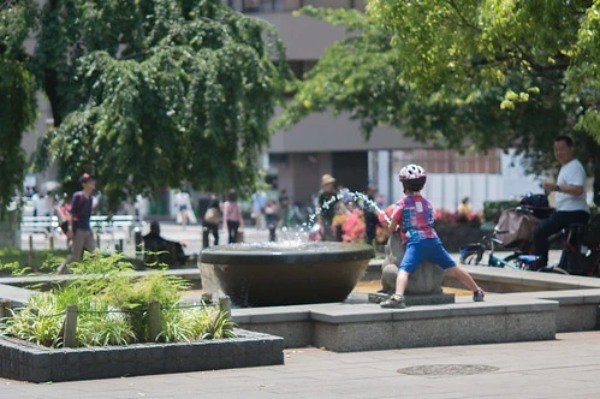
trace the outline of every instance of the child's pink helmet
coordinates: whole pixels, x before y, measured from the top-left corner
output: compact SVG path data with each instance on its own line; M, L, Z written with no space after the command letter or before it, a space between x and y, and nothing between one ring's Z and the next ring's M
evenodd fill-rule
M412 191L421 191L426 181L426 175L425 171L421 166L414 164L410 164L405 166L400 170L399 177L400 182L402 183L404 187Z

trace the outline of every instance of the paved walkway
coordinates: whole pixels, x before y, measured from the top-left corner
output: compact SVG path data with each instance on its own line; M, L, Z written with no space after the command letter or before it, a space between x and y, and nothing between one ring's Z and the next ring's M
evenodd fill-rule
M558 335L556 340L518 343L428 348L349 353L335 353L313 348L290 349L285 351L285 365L264 367L74 382L39 384L0 379L0 399L34 398L63 399L70 397L81 399L92 398L272 398L454 398L587 398L600 397L600 330ZM201 245L199 228L190 225L184 230L177 226L165 223L163 234L170 239L188 239L194 251ZM247 229L249 241L267 241L268 232Z
M34 384L0 379L0 398L33 398L64 399L70 397L81 399L94 398L110 399L115 398L309 398L453 398L592 398L600 396L600 331L561 334L553 341L412 349L350 353L333 353L312 347L285 351L285 365L264 367L87 381L44 384Z

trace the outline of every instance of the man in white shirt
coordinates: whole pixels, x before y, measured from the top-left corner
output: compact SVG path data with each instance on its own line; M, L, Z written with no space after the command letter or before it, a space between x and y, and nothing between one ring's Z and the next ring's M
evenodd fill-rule
M585 186L586 178L585 170L581 162L574 157L573 140L567 136L558 136L554 142L554 154L561 167L556 182L544 182L544 188L547 192L556 191L556 212L537 226L534 232L534 253L540 257L537 263L539 268L547 266L549 245L547 238L574 223L587 223L590 216L590 210L586 200Z

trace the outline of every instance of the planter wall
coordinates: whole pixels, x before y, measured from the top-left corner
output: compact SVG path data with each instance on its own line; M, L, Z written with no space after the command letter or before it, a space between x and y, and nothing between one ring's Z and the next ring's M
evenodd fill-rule
M52 349L27 343L16 339L0 338L0 377L31 382L68 381L183 372L271 365L279 365L284 363L283 349L284 345L283 338L266 334L237 329L238 338L222 340L210 340L186 343L135 344L126 346Z

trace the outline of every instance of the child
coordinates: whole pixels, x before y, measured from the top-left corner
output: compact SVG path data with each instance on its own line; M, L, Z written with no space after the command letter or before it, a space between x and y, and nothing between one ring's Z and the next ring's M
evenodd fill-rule
M464 269L457 265L444 248L433 227L433 210L430 202L419 194L426 182L426 174L422 167L412 164L401 169L399 176L400 181L403 185L405 197L397 202L397 207L392 216L390 231L395 232L399 227L403 242L406 246L406 250L399 268L396 284L396 293L380 305L384 308L406 308L404 295L410 273L414 272L421 263L428 260L435 263L474 292L473 301L480 302L484 300L484 292Z

